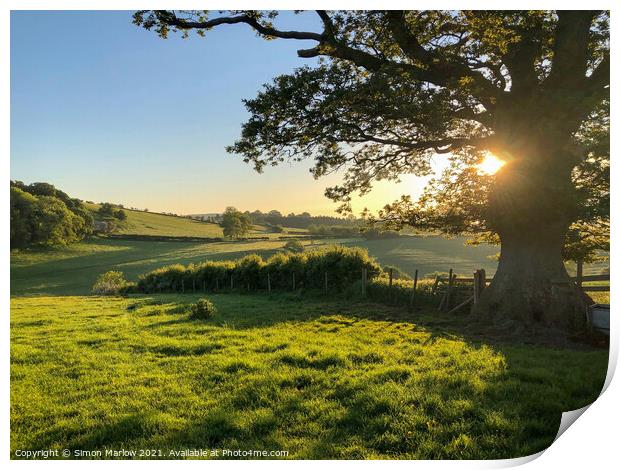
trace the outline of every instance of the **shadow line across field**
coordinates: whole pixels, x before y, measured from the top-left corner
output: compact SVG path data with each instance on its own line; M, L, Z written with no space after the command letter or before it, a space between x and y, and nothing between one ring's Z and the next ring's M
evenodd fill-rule
M466 316L449 316L430 311L411 311L351 300L306 297L297 294L261 295L211 295L218 311L212 319L192 319L188 306L200 296L166 294L115 299L96 297L14 298L12 321L12 447L39 448L101 449L107 447L180 449L195 448L286 449L296 458L508 458L543 450L554 438L562 411L581 407L594 399L604 380L604 352L524 345L523 338L502 339L474 326Z

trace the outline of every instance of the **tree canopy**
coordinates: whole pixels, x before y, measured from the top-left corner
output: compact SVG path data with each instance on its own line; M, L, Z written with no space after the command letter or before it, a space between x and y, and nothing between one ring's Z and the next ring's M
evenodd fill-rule
M316 178L342 169L343 182L326 190L326 196L340 203L341 212L350 212L353 194L367 194L377 180L398 180L401 174L430 175L432 157L443 153L451 162L445 173L432 179L419 201L404 197L370 218L398 228L407 225L448 233L478 233L488 240L501 239L502 253L492 288L484 297L488 310L547 322L542 312L573 309L572 319L582 316L578 297L570 308L553 287L552 279L568 277L560 256L587 258L608 244L609 202L609 11L335 11L297 12L317 15L322 27L315 31L279 29L277 11L142 11L134 13L134 23L165 38L172 32L181 32L186 38L192 30L202 36L211 29L225 25L244 24L265 39L302 40L313 44L297 51L299 57L320 59L276 78L245 104L250 114L238 140L228 148L260 171L288 160L314 159L313 173ZM496 174L485 174L476 167L491 153L506 163ZM506 301L507 288L519 293L519 297Z
M478 232L487 230L486 190L493 176L476 174L473 168L490 151L505 159L518 158L557 136L573 138L562 157L564 164L577 168L583 210L576 219L583 222L601 218L608 192L593 184L604 183L608 159L609 13L602 11L316 11L324 28L320 31L288 31L277 29L277 11L233 11L216 14L208 11L138 11L133 22L166 38L170 32L180 31L186 37L191 30L201 34L220 25L244 24L266 39L315 40L316 46L298 51L300 58L321 57L318 67L307 66L277 77L254 98L244 101L252 116L243 126L241 138L228 150L240 154L259 171L287 160L314 159L313 174L318 177L342 168L345 181L327 190L327 196L341 203L341 211L348 211L353 193L367 194L376 180L395 179L405 173L423 176L431 173L430 158L437 154L448 154L452 164L448 173L434 180L418 205L406 200L390 204L380 218L448 232ZM547 153L534 158L558 161ZM458 194L458 206L449 196Z
M223 229L223 233L225 237L236 238L242 237L251 229L251 224L249 216L239 211L233 207L227 207L224 213L223 213L221 225Z
M22 248L33 245L49 246L64 245L78 241L92 233L93 219L89 212L78 199L71 198L64 193L48 183L34 183L28 186L19 181L11 181L10 194L10 203L11 227L10 242L12 248Z

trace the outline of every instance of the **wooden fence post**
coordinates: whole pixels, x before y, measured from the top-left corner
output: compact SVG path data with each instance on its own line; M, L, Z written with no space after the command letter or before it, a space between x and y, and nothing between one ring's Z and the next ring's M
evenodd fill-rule
M431 294L433 297L436 293L437 288L440 280L440 276L436 274L435 279L431 292Z
M486 273L485 269L481 269L479 270L480 284L480 292L482 292L486 287Z
M447 289L445 297L445 302L444 306L443 306L446 310L450 308L450 304L454 279L453 276L453 271L452 267L449 271L449 276Z
M577 263L576 284L578 288L582 288L583 278L583 260L578 260Z
M367 272L366 268L362 268L362 296L365 296L366 294L367 273Z
M480 271L476 270L473 275L474 275L473 282L473 301L474 305L477 305L479 301L480 291L481 293L480 284Z
M192 281L192 290L195 292L196 291L196 287L195 278L193 278Z
M270 273L267 273L267 282L268 292L271 292L271 288Z
M295 273L293 271L292 276L292 286L293 292L296 288L295 277Z
M182 289L182 293L185 293L184 279L182 279L181 282Z
M389 270L389 286L391 289L393 282L393 270L391 267Z
M411 308L412 307L415 305L416 292L418 279L418 269L416 269L414 274L413 289L410 301Z

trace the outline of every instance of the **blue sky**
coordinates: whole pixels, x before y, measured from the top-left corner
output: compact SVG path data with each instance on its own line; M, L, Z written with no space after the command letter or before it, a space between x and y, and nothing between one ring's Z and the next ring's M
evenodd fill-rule
M253 32L241 25L216 28L202 38L192 36L185 40L176 35L164 40L131 24L131 12L29 12L12 12L11 19L11 178L27 182L48 181L72 195L86 200L118 202L129 206L181 213L216 212L231 204L243 210L276 208L284 212L332 213L336 205L323 196L324 188L339 181L338 175L315 181L308 171L310 163L284 165L259 175L239 157L226 153L224 148L236 139L247 114L240 100L253 97L262 85L273 78L310 62L296 57L296 50L315 43L283 40L267 41L257 38ZM404 193L418 193L422 183L410 176L400 185L382 184L369 196L354 204L359 211L365 206L375 209ZM291 29L294 25L318 31L319 26L314 14L293 15L287 12L280 21Z

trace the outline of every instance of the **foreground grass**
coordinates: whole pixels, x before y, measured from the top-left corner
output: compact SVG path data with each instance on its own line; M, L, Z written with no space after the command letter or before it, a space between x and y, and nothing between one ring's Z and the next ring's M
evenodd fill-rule
M11 299L11 449L56 449L153 448L164 451L192 448L287 450L292 458L503 458L521 456L542 450L551 443L557 431L562 411L581 407L595 400L602 386L607 366L607 351L558 350L504 343L483 343L458 331L464 324L453 317L405 313L379 306L285 296L212 295L219 312L212 320L192 320L186 309L196 296L169 296L147 298L41 297Z

